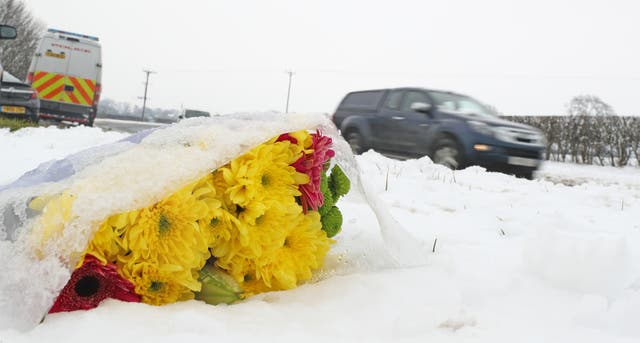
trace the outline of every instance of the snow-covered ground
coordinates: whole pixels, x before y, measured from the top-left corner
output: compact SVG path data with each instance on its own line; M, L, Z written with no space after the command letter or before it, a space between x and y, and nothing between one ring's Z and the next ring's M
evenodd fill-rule
M141 342L208 341L315 341L518 342L640 342L640 168L617 168L546 163L532 182L474 167L454 173L425 159L404 161L391 160L371 151L357 158L370 193L376 194L427 255L426 263L413 267L400 266L390 258L374 215L362 195L353 191L340 205L345 215L344 228L316 281L290 291L263 294L231 306L210 306L195 300L162 307L106 301L98 308L90 311L54 314L30 332L0 331L0 342L69 342L136 341ZM120 140L125 134L80 127L68 129L32 128L12 133L0 129L0 185L8 183L39 164L96 145Z

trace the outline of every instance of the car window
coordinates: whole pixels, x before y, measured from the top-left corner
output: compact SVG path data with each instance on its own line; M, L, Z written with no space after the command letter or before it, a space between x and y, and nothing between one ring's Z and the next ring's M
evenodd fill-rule
M399 110L400 108L403 93L403 91L397 90L396 91L392 91L390 95L389 95L385 104L386 109Z
M435 104L439 109L444 110L471 114L481 116L494 117L495 113L489 108L473 98L463 95L453 93L433 91L429 94L434 100Z
M429 99L425 93L418 91L408 91L405 96L401 110L404 111L412 111L411 108L411 104L419 102L428 104L430 103Z
M5 71L3 73L3 79L2 77L3 82L16 83L23 83L23 81L22 81Z
M364 109L376 109L385 91L379 90L381 91L368 91L351 93L347 95L339 107L343 108Z
M470 113L484 112L484 107L481 105L479 103L467 100L462 100L458 102L458 110L462 112L472 112Z
M196 110L185 110L184 115L185 118L202 117L208 117L210 116L209 112Z

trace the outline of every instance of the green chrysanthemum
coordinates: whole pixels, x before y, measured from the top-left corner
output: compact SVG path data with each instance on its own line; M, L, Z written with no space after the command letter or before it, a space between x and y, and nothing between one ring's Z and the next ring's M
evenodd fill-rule
M330 187L335 198L341 197L345 195L349 192L350 188L350 181L338 165L335 165L332 169L330 178L329 183L329 187Z
M335 205L340 197L348 193L350 186L349 180L339 167L336 165L332 168L330 176L323 173L322 176L320 187L324 197L324 203L318 210L321 215L322 228L326 233L329 238L333 237L340 232L343 220L341 212Z

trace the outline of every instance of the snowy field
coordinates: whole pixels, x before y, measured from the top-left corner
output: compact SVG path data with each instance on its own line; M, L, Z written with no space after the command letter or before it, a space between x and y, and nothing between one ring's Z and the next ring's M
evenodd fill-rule
M280 341L357 342L393 341L428 342L640 342L640 168L622 169L552 163L545 164L532 182L474 167L454 173L427 160L394 161L371 151L357 158L369 193L376 194L395 220L410 234L427 259L415 267L395 262L388 250L390 242L383 239L375 217L364 197L355 190L339 204L345 215L344 228L317 279L294 290L264 294L231 306L212 306L194 300L158 308L144 304L107 301L95 310L51 315L30 332L0 331L0 342L188 342ZM29 128L13 133L0 129L0 185L7 184L39 164L96 145L113 142L127 135L83 127L67 129Z

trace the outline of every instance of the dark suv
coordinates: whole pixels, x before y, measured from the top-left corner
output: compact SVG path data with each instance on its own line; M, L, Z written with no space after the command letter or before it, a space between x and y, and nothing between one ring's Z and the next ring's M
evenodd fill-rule
M403 158L417 158L427 155L436 163L442 164L454 169L461 169L473 165L479 165L493 171L500 171L531 179L534 171L540 165L544 146L544 136L540 131L530 126L514 123L500 118L486 106L471 97L451 92L414 88L398 88L354 92L347 94L341 102L332 119L356 154L372 149L389 156Z

